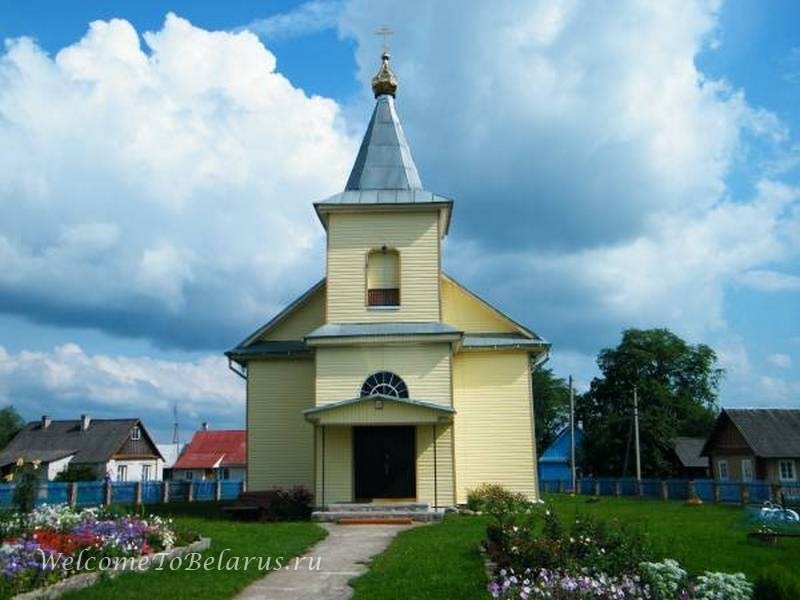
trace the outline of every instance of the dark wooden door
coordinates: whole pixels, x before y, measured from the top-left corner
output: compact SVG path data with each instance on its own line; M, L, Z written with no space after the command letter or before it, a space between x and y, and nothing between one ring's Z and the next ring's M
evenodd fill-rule
M355 494L357 500L380 498L416 498L415 463L415 428L410 426L376 426L372 427L353 427Z

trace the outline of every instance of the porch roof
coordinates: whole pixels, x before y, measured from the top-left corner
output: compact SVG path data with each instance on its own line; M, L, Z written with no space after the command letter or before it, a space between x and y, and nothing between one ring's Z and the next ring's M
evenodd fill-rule
M411 399L399 398L392 396L377 394L368 396L342 400L306 409L302 412L306 419L321 425L346 425L415 424L450 422L456 411L452 407L436 403Z

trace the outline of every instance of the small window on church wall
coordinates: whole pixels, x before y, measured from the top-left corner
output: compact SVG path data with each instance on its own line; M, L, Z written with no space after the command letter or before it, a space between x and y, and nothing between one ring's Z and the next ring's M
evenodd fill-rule
M399 253L395 249L383 248L371 251L367 258L367 305L373 307L387 306L391 307L400 305L400 280Z

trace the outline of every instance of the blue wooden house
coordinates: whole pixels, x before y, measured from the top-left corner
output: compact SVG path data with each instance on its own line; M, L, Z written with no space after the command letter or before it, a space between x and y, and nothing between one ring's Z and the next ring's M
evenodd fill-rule
M538 463L538 473L540 482L544 481L551 482L563 481L566 486L571 485L571 467L570 463L571 447L570 427L566 426L561 430L552 444L540 456ZM575 431L576 455L579 455L583 434L581 427L576 425Z

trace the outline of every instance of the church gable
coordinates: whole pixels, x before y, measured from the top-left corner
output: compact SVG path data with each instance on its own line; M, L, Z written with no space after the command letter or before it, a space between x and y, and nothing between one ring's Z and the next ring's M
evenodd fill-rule
M289 305L271 320L248 337L236 348L243 349L262 342L287 341L294 341L303 340L306 334L323 325L325 320L326 284L324 279L313 286Z
M519 334L531 339L538 338L535 334L518 324L448 276L443 274L441 279L442 285L442 321L457 328L467 334L485 334L490 333Z

